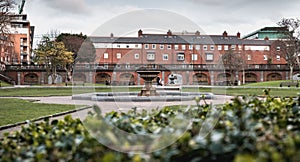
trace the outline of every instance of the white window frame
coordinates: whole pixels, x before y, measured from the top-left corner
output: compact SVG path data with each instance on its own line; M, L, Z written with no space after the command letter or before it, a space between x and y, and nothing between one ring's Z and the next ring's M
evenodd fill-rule
M220 52L223 48L222 45L218 45L218 49Z
M268 56L267 55L263 55L263 59L266 60L268 60Z
M122 56L121 53L117 53L116 56L117 59L121 59Z
M172 47L169 43L169 45L167 45L167 49L170 49L168 50L172 49Z
M206 61L213 61L214 59L214 54L212 53L205 53L206 59Z
M155 59L155 53L153 52L154 53L150 52L152 53L147 53L147 60L150 61L154 61Z
M193 61L197 61L198 59L198 54L192 54L191 59Z
M224 45L224 50L227 50L225 51L229 50L229 46L228 45Z
M164 49L164 45L162 44L160 44L160 49Z
M139 54L137 52L134 56L135 59L139 59Z
M280 61L281 58L280 55L276 55L276 60L279 61Z
M152 44L152 49L156 49L156 44Z
M174 49L177 50L179 49L179 45L174 45Z
M176 54L177 58L177 61L184 61L185 59L185 54L182 52Z
M203 45L203 50L207 51L205 50L207 50L207 45Z
M104 53L103 57L104 59L108 59L109 55L108 57L108 53Z
M168 56L170 55L167 54L163 54L163 59L164 61L168 60Z
M210 45L210 50L214 51L212 50L214 50L214 45Z
M193 45L189 45L189 50L193 50Z
M144 47L145 49L149 49L149 44L145 44Z
M186 45L181 45L182 50L186 50Z
M195 48L196 50L200 50L201 48L201 46L200 45L196 45Z
M249 61L252 60L252 57L249 53L247 56L247 60Z
M231 45L231 49L234 50L236 50L236 45Z

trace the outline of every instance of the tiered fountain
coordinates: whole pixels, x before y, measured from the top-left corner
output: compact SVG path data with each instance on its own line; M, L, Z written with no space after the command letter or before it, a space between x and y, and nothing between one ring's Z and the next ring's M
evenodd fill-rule
M157 77L160 72L161 71L150 71L145 70L141 71L136 71L140 76L140 78L144 79L144 84L145 84L141 91L138 95L139 96L156 96L160 95L156 92L156 88L152 86L152 83L153 79L157 78Z

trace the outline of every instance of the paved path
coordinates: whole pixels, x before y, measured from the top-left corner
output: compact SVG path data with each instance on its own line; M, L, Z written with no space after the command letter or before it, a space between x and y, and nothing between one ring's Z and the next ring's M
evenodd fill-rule
M195 105L195 101L171 102L102 102L83 100L72 100L72 96L57 96L55 97L7 97L10 98L19 98L27 100L36 100L37 103L63 104L67 104L82 105L80 106L76 106L76 110L77 109L81 108L83 104L84 105L92 106L93 105L98 105L101 109L103 114L113 111L127 111L135 107L139 110L146 109L161 108L165 106L176 105ZM213 102L213 104L221 104L227 102L228 100L229 102L232 97L228 96L216 96L216 99L212 100L205 100L209 103ZM91 111L91 109L84 109L86 110L77 111L70 114L73 118L76 118L85 119L87 112ZM4 131L5 132L9 132L17 130L19 130L21 126L11 128L0 131L0 137L3 136ZM50 120L55 119L61 119L66 115L61 115L63 116L58 116L50 119Z

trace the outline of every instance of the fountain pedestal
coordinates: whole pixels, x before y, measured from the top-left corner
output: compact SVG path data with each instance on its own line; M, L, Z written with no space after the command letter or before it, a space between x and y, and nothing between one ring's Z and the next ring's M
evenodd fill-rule
M152 80L156 78L160 72L161 71L136 71L140 76L143 80L144 78L145 85L142 89L138 96L158 96L158 93L156 92L156 88L152 86Z

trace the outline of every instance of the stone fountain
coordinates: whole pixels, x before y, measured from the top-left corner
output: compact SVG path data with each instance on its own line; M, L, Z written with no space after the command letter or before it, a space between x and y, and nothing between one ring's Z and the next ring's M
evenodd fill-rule
M160 95L156 92L156 88L152 86L152 83L153 79L157 78L157 77L160 72L161 71L152 71L144 70L142 71L136 71L140 76L140 78L144 79L144 86L141 91L138 95L139 96L156 96Z

